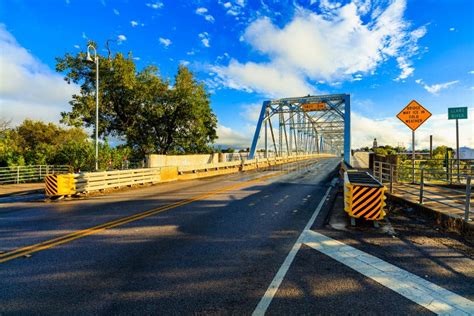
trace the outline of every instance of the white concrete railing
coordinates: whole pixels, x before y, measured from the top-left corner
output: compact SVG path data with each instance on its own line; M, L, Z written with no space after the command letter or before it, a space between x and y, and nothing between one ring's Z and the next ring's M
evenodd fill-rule
M223 162L180 166L164 166L157 168L150 168L95 172L87 172L74 175L76 192L86 193L90 192L135 185L171 181L182 179L192 179L212 176L262 168L274 165L315 158L323 158L334 157L333 155L323 154L314 154L312 155L306 155L282 157L262 158L258 158L251 160Z
M224 162L208 164L202 164L183 166L178 166L178 173L181 174L186 172L190 172L207 171L211 169L230 168L235 167L239 167L243 164L242 163L241 161L233 161L229 162Z
M143 169L120 170L114 171L91 172L76 174L75 176L76 188L76 192L89 192L102 190L112 188L116 188L140 184L152 183L156 183L160 182L160 168L145 168Z

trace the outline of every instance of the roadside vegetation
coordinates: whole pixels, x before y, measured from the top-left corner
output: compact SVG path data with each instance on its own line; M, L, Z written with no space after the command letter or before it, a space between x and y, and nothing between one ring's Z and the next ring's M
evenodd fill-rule
M210 106L210 96L203 83L197 81L187 67L180 65L173 81L162 77L157 67L150 65L138 71L131 52L126 56L120 53L114 55L110 54L106 56L99 56L100 73L99 96L99 136L124 139L125 144L141 155L152 153L167 154L194 153L204 153L212 151L211 145L216 138L217 119ZM80 85L80 93L71 97L71 111L61 113L62 123L76 127L84 126L93 128L95 124L95 64L86 61L86 52L80 52L75 55L67 54L63 57L57 58L56 70L65 74L65 80L69 83L74 83Z
M99 155L100 169L119 169L129 162L143 160L146 154L179 154L208 153L216 151L212 145L216 138L217 119L210 106L210 96L203 83L196 80L193 74L187 67L180 65L173 80L161 77L157 66L150 65L138 70L131 52L126 56L120 53L114 55L109 52L107 56L99 56L99 136L100 140ZM80 88L79 93L71 96L71 110L61 113L61 125L30 120L26 120L13 128L7 118L0 118L0 167L5 166L51 164L69 164L76 170L93 170L95 152L94 147L96 75L95 64L86 60L86 52L80 52L74 55L69 53L57 58L56 70L64 74L66 82L77 84ZM111 146L107 140L112 140L119 146ZM93 41L89 43L97 47Z

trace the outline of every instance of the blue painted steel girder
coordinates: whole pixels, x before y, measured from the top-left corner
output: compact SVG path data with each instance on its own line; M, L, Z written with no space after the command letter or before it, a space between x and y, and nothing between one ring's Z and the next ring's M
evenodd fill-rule
M339 140L335 144L333 141L336 134L338 139L344 139L344 144L343 149L345 161L350 164L351 132L350 107L350 94L332 94L334 95L311 96L291 98L286 98L275 100L270 100L263 103L249 155L249 159L254 159L263 122L278 113L303 113L308 121L302 125L292 122L296 127L289 126L289 131L296 129L299 135L307 134L306 129L314 129L314 131L320 138L320 147L324 148L331 145L325 141L331 141L334 147L332 150L342 147ZM302 104L316 102L325 102L330 109L318 117L311 116L306 112L302 110ZM343 132L337 125L342 123L344 124ZM284 122L291 122L290 118Z

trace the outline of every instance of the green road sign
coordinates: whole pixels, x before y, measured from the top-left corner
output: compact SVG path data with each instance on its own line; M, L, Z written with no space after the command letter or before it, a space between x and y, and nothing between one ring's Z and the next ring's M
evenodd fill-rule
M449 120L454 119L466 119L468 118L468 114L467 107L457 107L455 108L448 108L448 118Z

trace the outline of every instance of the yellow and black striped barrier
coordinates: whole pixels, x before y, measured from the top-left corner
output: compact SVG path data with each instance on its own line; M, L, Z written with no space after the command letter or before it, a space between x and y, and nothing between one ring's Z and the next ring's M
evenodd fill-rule
M367 172L347 171L344 175L344 189L345 211L353 218L360 218L377 221L383 219L386 214L384 210L385 202L385 192L386 188L383 185ZM351 221L353 223L352 218Z
M74 174L55 174L51 175L47 175L45 178L45 191L47 196L50 197L69 195L72 195L76 193L76 189L74 177Z

